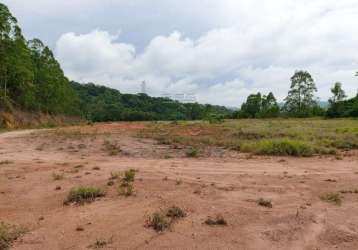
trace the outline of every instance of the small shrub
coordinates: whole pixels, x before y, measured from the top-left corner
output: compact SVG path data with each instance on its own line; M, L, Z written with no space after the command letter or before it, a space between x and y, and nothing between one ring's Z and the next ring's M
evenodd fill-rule
M167 217L174 218L182 218L186 216L185 212L180 208L176 206L174 206L167 209L166 214Z
M119 146L117 142L111 142L107 140L103 143L104 147L104 150L107 151L110 156L114 156L117 155L122 152L122 150L120 146Z
M252 152L258 154L268 155L289 156L296 156L300 157L301 156L305 157L312 156L314 152L314 150L312 146L306 143L298 141L292 140L282 139L284 140L263 140L253 143L245 144L241 145L241 150L244 152Z
M171 219L166 216L165 215L164 213L160 212L156 212L149 216L149 217L147 221L147 225L148 227L152 227L155 231L163 231L169 227L171 223Z
M218 114L211 114L207 116L206 119L210 124L220 124L224 122L224 117L222 115Z
M176 181L176 185L181 185L182 184L182 180L178 179Z
M93 244L89 246L89 248L98 249L106 247L106 246L111 243L103 239L97 239Z
M133 182L135 178L136 171L134 169L130 169L130 170L124 172L123 182L124 181L129 182Z
M134 193L134 188L132 184L128 182L122 182L120 186L119 185L119 190L118 190L120 195L127 197L132 196Z
M153 213L152 215L148 217L147 222L147 226L152 228L156 231L163 231L171 226L171 224L177 220L177 219L182 218L186 216L185 212L180 208L175 206L173 206L169 208L168 209Z
M223 226L227 225L227 221L225 220L223 216L219 215L217 215L214 219L210 217L205 221L205 224L212 226L218 225L222 225Z
M93 202L96 198L105 196L105 192L98 188L92 187L78 187L80 188L75 188L71 190L66 199L64 202L65 205L68 205L72 203L81 204Z
M338 193L326 193L328 194L321 195L320 198L323 202L324 201L335 204L336 205L341 205L342 203L342 198L340 194Z
M187 157L193 158L198 157L198 150L195 148L191 147L187 149L185 153Z
M62 173L52 173L52 176L53 180L57 181L60 180L64 179L64 174Z
M271 200L260 198L257 202L258 205L261 206L271 208L273 207L272 202Z
M16 226L11 225L1 222L0 223L0 248L1 250L5 250L10 248L12 243L16 240L24 233L25 233L25 230Z

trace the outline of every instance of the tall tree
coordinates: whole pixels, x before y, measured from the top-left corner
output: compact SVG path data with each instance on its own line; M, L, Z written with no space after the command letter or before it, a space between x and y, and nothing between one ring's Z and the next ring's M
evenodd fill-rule
M241 109L239 113L239 117L242 118L256 118L261 109L262 99L261 93L260 92L256 94L252 94L248 96L246 102L242 104Z
M33 70L32 63L29 51L26 45L26 41L23 36L20 28L17 24L16 18L12 16L8 9L5 5L0 3L0 71L1 91L6 102L11 99L16 104L22 107L31 108L34 102L33 79Z
M342 88L342 84L340 82L336 82L331 90L331 92L333 95L333 97L329 99L330 103L336 103L344 100L346 97L345 91Z
M343 102L346 97L346 95L343 89L342 90L342 85L340 82L336 82L331 90L331 91L333 95L329 100L329 107L326 114L329 117L343 117L345 112L345 103Z
M272 92L270 92L266 97L265 94L262 98L261 104L261 108L259 113L257 116L257 117L262 118L267 118L278 117L279 115L280 109L276 99Z
M312 110L316 105L317 107L317 103L314 99L314 94L317 90L315 83L312 77L309 72L305 71L296 71L294 75L291 78L291 83L290 90L287 97L286 96L284 108L288 115L302 117L308 116L312 115Z

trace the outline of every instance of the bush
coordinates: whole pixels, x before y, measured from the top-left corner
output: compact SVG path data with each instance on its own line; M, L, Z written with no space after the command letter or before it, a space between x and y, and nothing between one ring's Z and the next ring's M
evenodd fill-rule
M13 242L21 236L24 232L24 230L18 227L3 223L2 221L0 224L0 249L3 250L9 249L12 243Z
M223 216L219 215L217 215L214 219L210 217L205 221L205 224L212 226L218 225L225 226L227 225L227 221L225 220Z
M320 198L323 202L324 201L335 204L336 205L341 205L342 201L341 195L338 193L326 193L328 194L321 195Z
M186 216L186 214L181 208L174 206L173 206L169 208L168 209L153 213L152 215L148 217L147 222L147 226L152 228L156 231L163 231L171 226L171 224L177 220L177 219L182 218Z
M122 195L126 197L128 197L132 195L133 195L134 191L133 185L131 183L127 182L122 182L120 186L119 187L118 191L120 195Z
M123 182L124 181L129 182L133 182L135 178L136 171L134 169L130 169L130 170L124 172Z
M198 156L198 150L195 148L191 147L187 149L186 152L186 156L189 157L194 158Z
M98 188L92 187L78 187L80 188L75 188L71 190L66 199L64 202L65 205L68 205L72 203L81 204L93 202L96 198L105 196L105 192Z
M57 181L58 180L62 180L64 178L64 174L62 173L52 173L52 176L53 180Z
M292 140L285 139L281 140L262 140L255 143L244 144L240 147L243 152L252 152L258 154L268 155L287 156L305 156L303 157L313 156L314 150L312 146L306 143L298 141Z
M174 206L167 209L166 214L167 217L174 218L182 218L186 216L185 212L180 208L175 206Z
M261 206L271 208L273 207L271 200L267 200L267 199L260 198L257 202L258 205Z
M171 219L166 216L161 212L156 212L149 216L149 217L147 221L147 225L148 227L152 227L155 231L163 231L169 227L171 223Z

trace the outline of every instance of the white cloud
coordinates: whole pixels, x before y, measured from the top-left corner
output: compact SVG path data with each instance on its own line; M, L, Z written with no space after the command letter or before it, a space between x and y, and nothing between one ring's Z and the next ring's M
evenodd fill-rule
M97 30L85 34L65 33L58 39L56 46L56 54L69 78L80 81L90 81L117 88L124 92L140 92L140 82L146 80L149 94L156 95L169 92L174 93L197 93L199 101L233 106L237 106L251 93L260 91L264 94L272 90L280 100L284 98L289 87L289 79L296 69L304 69L310 71L316 80L320 96L323 100L330 96L329 90L334 81L342 81L347 92L351 95L357 92L358 79L354 77L354 69L358 68L358 24L356 18L358 14L358 2L350 0L335 1L327 0L304 1L280 0L265 2L256 0L250 1L217 1L205 0L217 9L217 15L213 17L221 28L214 28L195 39L188 37L177 31L173 31L169 36L162 35L152 38L142 52L137 53L134 45L120 42L121 36L114 36L105 31ZM197 6L195 0L192 6Z

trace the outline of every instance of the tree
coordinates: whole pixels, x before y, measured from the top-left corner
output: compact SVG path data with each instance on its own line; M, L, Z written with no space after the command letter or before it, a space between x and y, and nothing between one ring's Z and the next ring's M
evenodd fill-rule
M260 111L257 115L258 118L269 118L278 117L279 115L280 109L276 99L271 91L266 97L265 94L262 98Z
M334 86L331 90L333 97L328 101L331 103L335 103L343 101L346 97L345 91L342 88L342 84L340 82L336 82Z
M241 109L239 113L239 118L256 118L257 114L259 113L261 109L261 105L262 101L261 93L260 92L256 94L252 94L248 96L246 102L242 104Z
M329 99L329 107L326 114L327 116L332 118L335 117L343 117L345 112L345 103L343 102L346 97L344 90L342 89L342 85L340 82L336 82L331 90L331 91L333 95L334 96Z
M284 110L291 116L306 117L312 115L312 108L317 107L317 103L314 99L314 94L317 90L315 83L311 75L306 71L296 71L294 75L291 78L291 83L290 90L285 100Z

